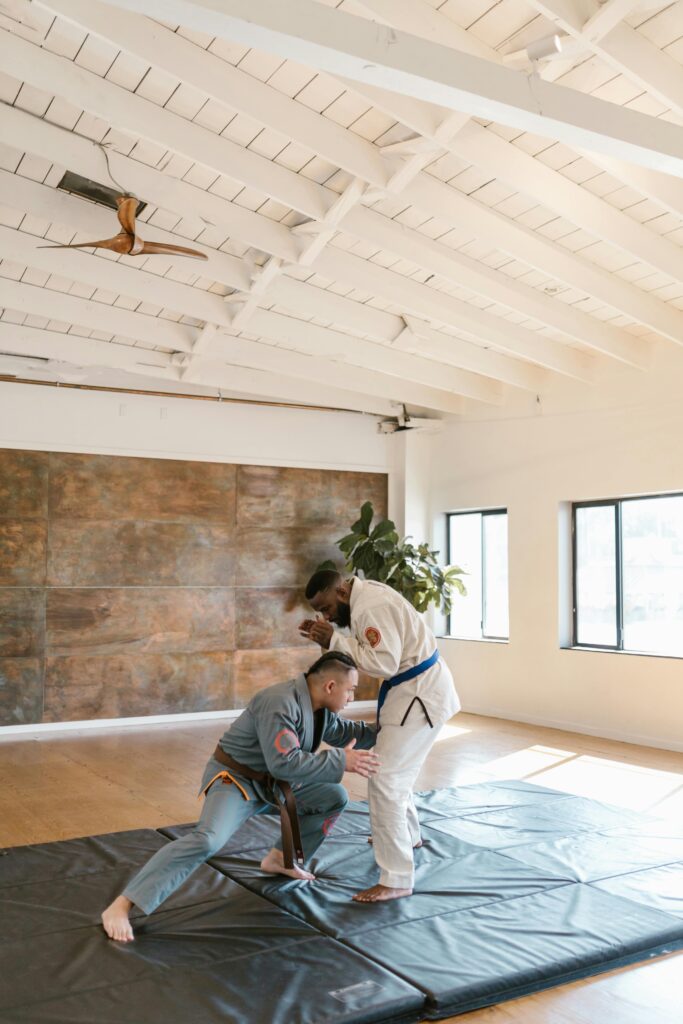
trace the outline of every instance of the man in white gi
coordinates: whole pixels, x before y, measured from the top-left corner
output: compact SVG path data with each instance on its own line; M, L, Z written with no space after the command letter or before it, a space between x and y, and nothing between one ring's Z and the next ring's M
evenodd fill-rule
M321 618L303 620L299 632L329 650L347 652L363 672L384 679L378 699L378 733L376 749L381 765L368 782L368 799L375 855L380 871L380 883L353 896L360 902L382 901L410 895L414 885L413 847L421 845L419 821L412 794L413 783L442 725L461 708L450 671L439 655L435 638L424 619L409 602L386 584L357 578L346 580L332 569L316 572L309 582L304 595ZM350 628L351 636L345 636L331 625Z
M304 867L327 836L349 800L341 781L345 770L368 778L377 768L375 727L341 718L338 713L351 701L359 679L354 661L344 652L330 652L318 659L304 675L259 691L229 730L224 733L204 771L200 789L205 798L199 822L193 830L158 850L102 915L103 928L111 939L130 942L134 937L129 915L135 905L149 915L202 864L218 852L250 816L280 808L282 840L264 857L260 865L263 872L284 875L306 881L316 877ZM334 749L316 752L322 741Z

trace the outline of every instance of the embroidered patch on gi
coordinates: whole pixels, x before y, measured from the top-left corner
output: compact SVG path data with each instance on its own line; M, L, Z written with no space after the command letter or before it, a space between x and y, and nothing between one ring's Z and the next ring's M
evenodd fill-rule
M300 746L299 739L293 731L288 729L282 729L277 735L274 741L274 745L277 751L282 754L286 754L293 749Z
M365 636L372 648L377 647L381 641L381 632L375 627L368 627L365 631Z

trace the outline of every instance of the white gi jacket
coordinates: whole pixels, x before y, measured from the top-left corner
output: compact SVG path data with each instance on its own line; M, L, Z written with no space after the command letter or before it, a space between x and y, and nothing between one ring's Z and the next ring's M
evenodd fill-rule
M351 656L362 671L370 675L387 679L428 659L437 647L435 637L423 618L407 600L386 584L355 577L350 598L351 634L350 638L335 630L330 641L330 649L345 652ZM434 726L438 726L460 710L460 702L448 667L441 658L424 673L392 688L387 695L381 714L381 725L399 725L413 698L417 695L421 699ZM423 715L417 701L411 710L408 721Z

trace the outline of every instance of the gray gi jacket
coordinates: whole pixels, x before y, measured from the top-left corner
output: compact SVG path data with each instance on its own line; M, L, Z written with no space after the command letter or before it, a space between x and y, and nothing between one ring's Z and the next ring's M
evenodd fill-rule
M341 781L345 768L344 750L336 749L315 753L322 741L336 748L342 748L355 738L357 749L370 749L376 742L376 729L363 722L349 721L325 708L313 713L306 677L302 674L295 679L268 687L255 695L240 716L219 741L221 748L239 762L257 771L266 771L275 778L287 781L298 789L303 785ZM202 788L223 766L211 757L204 774ZM258 784L251 784L267 800Z

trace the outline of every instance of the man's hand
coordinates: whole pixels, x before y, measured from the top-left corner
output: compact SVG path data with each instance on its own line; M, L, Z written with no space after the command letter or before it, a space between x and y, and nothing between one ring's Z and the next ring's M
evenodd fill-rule
M330 623L320 619L313 620L307 619L302 622L299 626L299 632L304 636L316 643L325 649L329 649L331 638L334 632L334 628Z
M344 747L346 764L344 769L348 772L358 774L367 778L376 773L380 765L380 761L374 750L357 750L353 749L357 740L353 739Z

